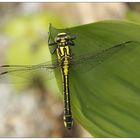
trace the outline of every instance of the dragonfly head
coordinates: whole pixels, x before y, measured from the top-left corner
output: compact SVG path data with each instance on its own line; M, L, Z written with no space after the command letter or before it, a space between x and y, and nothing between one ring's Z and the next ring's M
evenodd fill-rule
M58 33L55 39L55 42L59 44L57 45L67 44L67 43L70 38L70 36L66 33Z
M70 36L66 33L58 33L55 39L55 41L58 45L63 46L68 45L69 39L70 41Z

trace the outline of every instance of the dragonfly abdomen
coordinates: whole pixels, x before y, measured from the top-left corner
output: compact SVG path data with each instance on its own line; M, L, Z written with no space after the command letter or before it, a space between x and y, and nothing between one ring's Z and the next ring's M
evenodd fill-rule
M73 123L72 115L71 110L70 98L69 87L68 75L63 75L64 89L64 123L65 127L67 127L69 129L72 127Z

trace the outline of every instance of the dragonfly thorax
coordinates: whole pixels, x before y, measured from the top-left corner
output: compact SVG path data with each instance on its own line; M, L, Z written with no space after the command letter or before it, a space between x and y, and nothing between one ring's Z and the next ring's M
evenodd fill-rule
M57 57L60 59L64 57L70 57L71 53L70 51L70 47L68 46L59 46L57 49Z

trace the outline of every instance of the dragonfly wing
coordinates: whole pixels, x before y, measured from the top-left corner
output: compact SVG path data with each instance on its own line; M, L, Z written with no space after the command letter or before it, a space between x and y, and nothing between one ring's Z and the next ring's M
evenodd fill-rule
M78 56L77 58L73 58L71 64L72 62L72 69L84 72L88 71L94 68L100 64L101 64L109 58L124 48L132 47L130 48L132 48L138 45L139 44L140 44L139 42L135 41L127 41L129 42L125 42L114 46L107 49L103 50L97 52L84 55Z
M59 67L59 65L57 61L51 61L47 62L35 65L4 65L0 66L0 83L8 83L9 81L7 79L13 80L11 81L17 84L18 84L30 81L32 79L35 77L43 76L42 77L46 76L48 80L49 79L53 78L54 74L53 76L53 71Z

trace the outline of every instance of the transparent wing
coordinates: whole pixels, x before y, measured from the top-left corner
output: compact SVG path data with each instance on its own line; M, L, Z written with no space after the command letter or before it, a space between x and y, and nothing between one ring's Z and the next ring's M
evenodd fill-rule
M88 54L79 56L77 58L73 58L71 64L72 64L71 68L72 66L72 69L77 70L81 72L85 72L90 70L94 68L105 61L116 53L124 48L131 48L129 47L133 48L139 44L140 44L140 42L134 41L128 41L123 43L122 43L114 46L110 48L103 50L102 50L98 52Z
M9 78L10 76L17 77L13 80L17 82L15 83L20 83L26 82L33 77L40 75L44 77L44 76L48 76L48 80L49 79L51 78L53 74L51 74L52 72L53 71L59 67L59 65L58 61L49 61L51 62L47 62L36 65L4 65L0 66L0 84L1 82L3 83L5 79L5 75L6 76ZM89 71L89 70L94 68L105 61L116 53L124 48L132 48L136 46L140 43L136 41L127 41L129 42L122 43L104 50L101 50L101 51L88 54L85 54L77 57L73 57L71 64L71 68L78 71L79 72L84 72Z
M33 77L42 76L42 77L46 76L49 78L47 79L53 78L53 70L57 69L59 67L59 63L56 61L50 61L48 62L43 63L36 65L4 65L0 66L0 83L8 83L7 78L9 79L13 79L11 80L15 82L14 83L18 84L22 83L27 82L33 78Z

